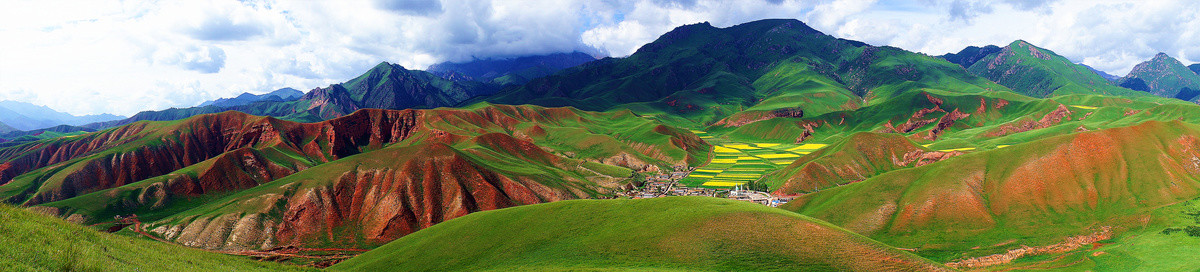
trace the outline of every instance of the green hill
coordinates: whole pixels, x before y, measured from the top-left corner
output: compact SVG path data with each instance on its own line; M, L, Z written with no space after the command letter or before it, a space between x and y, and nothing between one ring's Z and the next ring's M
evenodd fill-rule
M1118 80L1121 86L1136 90L1147 92L1159 96L1194 101L1200 96L1200 75L1198 75L1180 62L1164 53L1159 53L1150 60L1139 64L1126 76Z
M1035 97L1045 97L1070 94L1134 95L1137 93L1116 86L1088 68L1074 63L1067 59L1048 50L1034 46L1019 39L975 62L966 69L973 74L987 78L1020 93Z
M518 207L477 213L443 223L405 237L329 268L336 271L480 271L566 271L589 270L683 271L916 271L949 270L940 265L814 219L761 205L731 200L700 197L672 197L640 200L576 200Z
M35 213L5 205L0 205L0 233L4 234L0 242L0 270L9 271L306 271L313 270L267 262L261 262L142 239L138 239L101 232L56 218Z

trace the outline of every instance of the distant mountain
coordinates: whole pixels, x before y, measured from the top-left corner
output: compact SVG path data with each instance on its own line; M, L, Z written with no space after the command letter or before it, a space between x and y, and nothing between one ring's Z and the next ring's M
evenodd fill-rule
M249 93L245 93L233 98L222 98L215 100L203 102L199 107L209 106L226 107L239 106L261 101L289 101L297 99L304 95L304 93L298 90L289 87L280 89L261 95L256 95Z
M71 134L93 132L97 130L79 126L62 125L40 129L25 131L15 130L17 131L0 132L0 138L12 140L25 136L36 136L32 138L47 138L45 137L35 137L49 133L53 135ZM0 131L4 131L1 128Z
M938 57L959 65L965 68L967 68L987 56L1001 51L1000 47L993 45L988 45L983 47L969 46L958 53L951 53Z
M1136 65L1130 73L1119 80L1120 86L1164 97L1172 97L1184 100L1193 101L1200 95L1200 76L1193 72L1177 60L1164 53L1159 53L1150 60Z
M346 82L312 90L297 99L284 101L268 99L277 95L267 94L267 99L251 102L245 104L223 107L216 104L187 108L174 108L157 111L147 111L141 112L127 119L89 124L84 127L96 130L124 125L143 120L158 121L178 120L197 115L223 112L233 110L255 115L272 116L294 121L312 122L332 119L349 114L357 110L370 108L383 109L433 108L456 106L473 97L494 93L498 89L497 85L472 81L454 82L423 71L406 69L399 65L383 62L361 75Z
M462 63L456 63L444 62L430 66L427 71L443 78L455 81L473 80L483 82L490 82L502 85L509 84L522 84L530 80L552 74L561 70L596 60L593 56L580 52L573 52L569 53L556 53L548 55L522 57L507 59L492 59L478 60Z
M1200 64L1191 64L1193 65L1189 65L1188 68L1195 73L1200 74Z
M497 88L491 84L469 81L454 82L424 71L406 69L400 65L383 62L360 76L341 84L335 84L325 88L314 89L299 99L295 113L300 114L291 119L303 120L305 116L314 116L321 121L346 115L356 110L365 108L386 109L431 108L456 106L462 102L477 96L494 93Z
M1109 74L1103 71L1102 71L1081 63L1075 63L1078 65L1085 67L1109 81L1114 83L1118 80L1121 78L1118 76Z
M99 122L122 119L126 117L108 114L77 116L62 112L57 111L45 106L41 106L23 102L11 101L0 101L0 121L19 130L33 130L51 127L61 125L81 125L95 122Z
M1020 93L1036 97L1045 97L1068 94L1136 95L1136 93L1116 86L1106 79L1089 68L1075 63L1049 50L1037 47L1025 41L1017 40L971 64L967 69L970 73L987 78Z

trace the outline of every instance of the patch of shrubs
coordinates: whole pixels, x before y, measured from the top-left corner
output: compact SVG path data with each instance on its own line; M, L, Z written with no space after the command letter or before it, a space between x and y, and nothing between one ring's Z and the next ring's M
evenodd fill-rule
M1192 237L1200 237L1200 226L1187 226L1182 228L1168 228L1164 229L1161 233L1165 235L1169 235L1178 232L1183 232Z

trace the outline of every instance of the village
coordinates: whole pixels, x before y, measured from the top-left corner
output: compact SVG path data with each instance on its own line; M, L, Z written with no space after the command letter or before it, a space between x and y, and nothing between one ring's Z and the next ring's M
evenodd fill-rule
M737 186L726 188L715 188L689 187L679 181L691 173L690 169L675 169L669 174L660 174L648 176L642 186L634 190L623 192L624 196L636 199L664 197L671 196L703 196L732 199L750 202L773 207L777 207L793 199L795 197L777 197L765 192L750 190Z

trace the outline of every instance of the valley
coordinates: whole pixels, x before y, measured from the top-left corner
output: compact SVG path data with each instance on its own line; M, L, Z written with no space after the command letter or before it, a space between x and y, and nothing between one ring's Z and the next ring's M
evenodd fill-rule
M304 92L291 88L206 101L194 107L144 111L129 117L60 117L63 126L25 130L0 125L0 266L25 271L170 270L299 271L806 271L1192 271L1200 265L1200 133L1199 76L1178 59L1161 52L1118 79L1025 40L965 49L941 56L835 37L796 19L764 19L719 28L707 22L677 26L622 57L599 58L578 50L542 55L438 63L423 71L384 61L353 77Z

